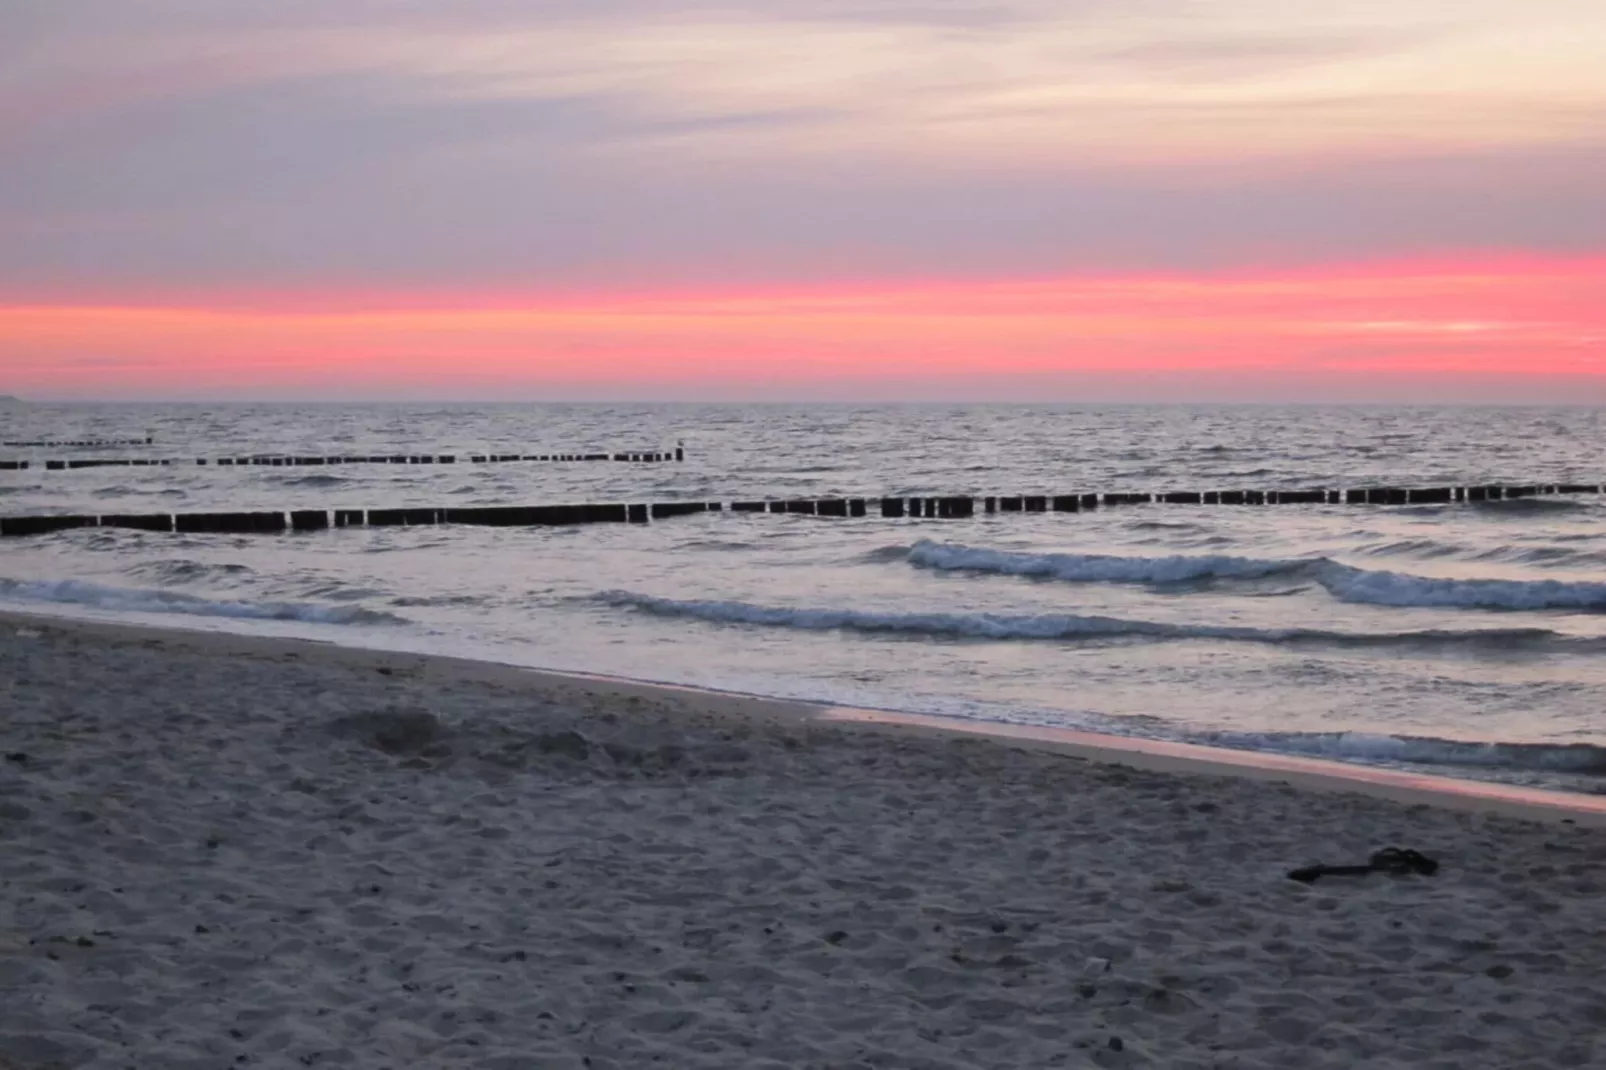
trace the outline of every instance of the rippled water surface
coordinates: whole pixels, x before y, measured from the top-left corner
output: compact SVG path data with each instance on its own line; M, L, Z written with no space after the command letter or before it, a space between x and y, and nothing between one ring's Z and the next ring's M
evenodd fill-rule
M441 527L350 529L298 536L199 536L93 529L0 541L0 600L85 615L298 635L960 717L1050 724L1443 769L1592 790L1606 779L1606 504L1586 496L1438 506L1142 506L944 521L713 513L638 526L521 529ZM38 406L0 411L0 440L154 437L154 445L108 449L0 449L0 458L144 456L179 460L171 467L0 472L0 514L140 512L657 501L884 494L998 494L1601 481L1606 422L1592 409L699 406L198 406ZM254 453L536 453L659 449L683 440L686 462L219 469L193 460Z

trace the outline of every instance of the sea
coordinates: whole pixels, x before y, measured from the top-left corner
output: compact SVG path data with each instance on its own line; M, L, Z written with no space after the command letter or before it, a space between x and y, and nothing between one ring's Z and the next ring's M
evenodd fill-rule
M100 528L0 539L0 605L89 618L314 639L997 724L1048 726L1298 755L1591 793L1606 791L1606 500L1583 495L1432 505L1121 506L1073 513L1007 513L941 520L709 512L637 525L359 527L286 535L194 535ZM0 447L0 459L31 459L28 471L0 471L0 515L628 503L854 496L1076 494L1093 492L1602 482L1606 477L1606 412L1591 408L1229 406L518 404L30 404L0 408L0 441L152 439L121 447ZM255 454L549 454L674 449L684 447L683 463L539 462L221 468L194 460ZM43 471L45 458L168 457L171 466Z

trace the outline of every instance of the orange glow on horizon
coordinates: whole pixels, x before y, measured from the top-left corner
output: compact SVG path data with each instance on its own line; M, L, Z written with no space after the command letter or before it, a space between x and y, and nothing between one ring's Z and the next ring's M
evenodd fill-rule
M355 292L213 295L188 301L0 304L0 393L77 397L278 396L523 393L577 386L628 394L672 383L685 390L783 382L804 389L826 383L1027 377L1208 375L1352 378L1405 375L1606 377L1606 258L1493 257L1462 262L1382 263L1258 273L1117 276L971 282L946 280L614 294L383 294Z

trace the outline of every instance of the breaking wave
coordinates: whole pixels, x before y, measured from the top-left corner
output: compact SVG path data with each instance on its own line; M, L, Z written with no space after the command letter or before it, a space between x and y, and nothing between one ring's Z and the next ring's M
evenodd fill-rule
M1433 578L1393 572L1366 570L1329 562L1318 571L1315 579L1333 596L1347 602L1399 607L1446 607L1515 610L1573 609L1578 610L1606 610L1606 582L1586 581Z
M1606 776L1606 747L1586 743L1562 744L1482 742L1446 739L1429 736L1399 736L1344 732L1326 733L1215 733L1194 737L1198 742L1235 749L1271 752L1354 761L1485 768L1595 776Z
M0 579L0 599L22 602L73 605L121 612L168 613L222 618L292 621L329 624L405 624L408 619L390 613L353 606L333 606L301 602L211 600L174 591L142 588L119 588L72 580L42 581L23 581Z
M1058 579L1073 582L1100 582L1170 584L1217 578L1248 579L1296 572L1321 562L1305 559L1261 559L1222 555L1147 557L1087 554L1049 553L1039 554L1002 551L921 540L908 549L907 558L915 566L939 570L972 571Z
M1083 583L1103 582L1166 585L1214 579L1251 579L1299 574L1313 579L1333 597L1345 602L1394 607L1429 607L1527 611L1555 609L1606 611L1606 582L1477 578L1439 578L1349 566L1325 558L1269 559L1219 555L1148 557L1088 554L1011 552L921 540L909 548L905 556L909 563L922 568L1044 578Z
M1066 614L920 613L871 612L851 609L775 607L735 601L669 599L613 589L593 596L600 601L661 616L814 631L848 631L875 634L919 635L955 639L1022 640L1067 640L1133 637L1157 640L1211 639L1263 643L1305 643L1362 646L1430 646L1490 644L1506 650L1515 645L1534 644L1562 638L1555 632L1543 628L1443 630L1379 633L1360 633L1301 628L1273 629L1242 626L1181 624L1109 617Z

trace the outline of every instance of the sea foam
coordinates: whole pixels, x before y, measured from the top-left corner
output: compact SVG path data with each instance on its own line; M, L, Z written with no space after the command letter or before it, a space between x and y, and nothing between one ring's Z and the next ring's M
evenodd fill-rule
M1526 580L1483 578L1460 579L1428 577L1381 570L1367 570L1330 562L1317 571L1314 578L1334 597L1346 602L1398 607L1446 607L1509 610L1542 610L1549 609L1606 610L1606 583L1596 581Z
M1269 643L1319 643L1367 646L1406 645L1431 646L1489 643L1505 646L1559 639L1556 632L1540 628L1445 630L1362 633L1303 628L1283 629L1225 625L1184 624L1091 615L924 612L875 612L848 608L767 606L738 601L672 599L618 590L597 593L596 600L661 616L690 618L714 623L739 624L813 631L833 630L874 634L899 634L954 639L1005 640L1066 640L1132 637L1159 640L1209 639Z
M1427 736L1401 736L1351 732L1313 733L1222 733L1191 737L1197 742L1230 748L1356 761L1418 764L1606 776L1606 747L1587 743L1559 744L1467 741Z
M223 618L292 621L326 624L404 624L408 619L394 614L352 606L334 606L305 602L212 600L175 591L144 588L121 588L73 580L23 581L0 578L0 599L19 602L73 605L120 612L164 613Z
M1255 578L1301 571L1315 563L1304 559L1266 559L1221 555L1147 557L1093 554L1012 552L922 540L910 547L906 558L914 566L940 570L989 572L1001 574L1051 578L1072 582L1107 582L1161 584L1180 583L1215 578Z
M1333 597L1345 602L1395 607L1436 607L1503 610L1606 610L1606 582L1579 580L1428 577L1393 571L1364 569L1323 558L1285 559L1212 555L1155 557L1006 551L921 540L910 547L905 557L910 564L923 568L1045 578L1081 583L1177 584L1212 579L1236 580L1295 574L1313 579Z

